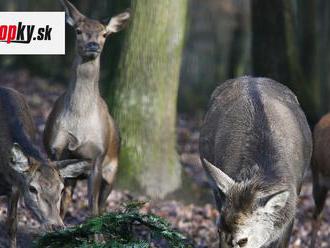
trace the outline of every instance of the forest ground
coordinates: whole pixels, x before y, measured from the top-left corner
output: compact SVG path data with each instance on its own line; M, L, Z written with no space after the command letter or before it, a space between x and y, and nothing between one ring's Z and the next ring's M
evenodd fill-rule
M184 201L180 201L171 199L152 201L146 204L142 211L159 215L165 218L175 227L193 241L196 247L218 247L215 221L218 215L213 203L207 184L206 178L200 163L198 151L198 127L201 121L183 115L179 115L177 127L178 139L178 150L185 174L192 181L189 185L192 189L190 195L183 197ZM0 85L14 88L26 95L40 134L43 130L45 120L55 100L66 88L60 84L31 76L27 71L16 71L14 72L1 72ZM289 248L309 247L310 238L312 213L314 205L311 194L312 190L310 173L308 171L298 204L298 210ZM30 247L36 234L40 233L40 227L38 223L25 208L23 202L19 208L18 246L24 248ZM86 182L79 182L73 197L73 202L70 207L68 216L65 221L68 225L80 223L88 216L87 205L87 196ZM120 208L123 203L133 199L148 200L144 195L134 196L128 191L115 189L109 197L107 210L112 211ZM330 247L330 230L327 225L330 221L330 196L327 201L324 213L324 219L319 234L317 247ZM5 220L7 210L5 198L0 198L0 248L7 247L6 227Z

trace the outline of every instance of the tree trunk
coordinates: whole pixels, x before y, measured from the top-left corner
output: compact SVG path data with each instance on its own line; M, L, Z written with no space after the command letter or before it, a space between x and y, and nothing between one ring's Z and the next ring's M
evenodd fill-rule
M329 96L330 92L330 76L329 72L330 62L330 24L329 26L330 20L330 2L327 0L319 0L317 8L318 12L318 21L317 23L318 29L317 35L318 39L317 66L317 73L320 83L320 113L324 114L330 111L330 100Z
M316 0L297 0L298 8L298 21L300 28L300 49L302 69L304 74L310 81L314 80L315 61L316 43Z
M229 47L228 70L228 78L234 78L240 75L241 75L241 67L243 67L244 59L244 45L245 39L244 41L245 31L245 27L246 23L244 21L244 14L242 10L242 7L244 3L241 1L236 1L235 12L234 16L235 20L235 25L232 32L232 40Z
M287 38L285 26L285 17L283 0L252 0L252 47L253 71L255 76L264 76L272 78L283 83L290 82L290 76L287 46Z
M297 26L295 25L292 4L292 0L252 0L252 47L253 69L255 75L269 77L274 79L286 85L294 91L301 103L310 121L314 122L316 118L316 110L317 100L315 96L317 88L312 80L313 76L313 71L310 67L308 71L307 66L311 66L315 54L315 50L307 51L303 53L298 49L297 34ZM304 29L302 35L307 36L314 32L315 25L309 23L309 27ZM302 45L311 49L313 45L313 37L309 37L311 41L305 41ZM310 17L310 22L313 22L313 18Z
M300 33L299 38L300 55L301 67L304 78L305 84L305 90L309 103L307 107L307 111L313 113L310 119L312 125L317 121L321 111L320 88L320 80L319 73L318 69L322 66L319 59L321 54L323 56L324 51L320 50L318 45L317 30L317 20L317 0L297 0L298 12L298 24ZM321 33L322 37L325 34ZM326 24L323 22L322 26Z
M162 1L146 0L132 0L132 19L124 44L115 82L116 88L114 96L113 114L121 132L122 143L119 178L120 184L134 190L143 190L151 197L163 197L174 190L180 185L181 177L181 168L176 151L176 136L175 131L177 94L186 16L187 0L166 0Z

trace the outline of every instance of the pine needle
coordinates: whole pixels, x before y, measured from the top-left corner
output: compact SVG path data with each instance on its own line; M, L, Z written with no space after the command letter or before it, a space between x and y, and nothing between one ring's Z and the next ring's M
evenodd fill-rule
M161 240L166 240L169 247L192 247L184 236L177 231L173 230L168 222L159 216L151 214L141 214L139 211L146 202L131 202L125 206L123 211L111 212L101 216L89 219L82 224L57 231L47 233L40 237L35 243L35 248L71 248L75 247L80 248L126 248L130 247L139 248L145 248L150 247L152 241ZM143 227L148 231L149 240L140 240L138 236L134 230ZM102 234L106 242L99 243L95 242L93 238L95 234Z

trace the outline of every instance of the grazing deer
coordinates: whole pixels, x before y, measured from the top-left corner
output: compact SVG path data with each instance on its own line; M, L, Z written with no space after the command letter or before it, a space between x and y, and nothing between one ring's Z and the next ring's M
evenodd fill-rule
M314 128L313 137L314 144L313 149L313 153L311 166L313 178L313 196L315 204L315 208L313 216L313 223L312 234L311 247L313 248L315 244L322 217L321 213L322 213L326 200L328 191L330 188L330 154L328 150L328 146L330 143L330 114L325 114L327 115L323 116Z
M118 158L120 142L119 133L113 120L108 111L107 105L100 95L99 86L100 55L102 51L105 41L108 36L121 30L127 22L130 16L128 11L111 18L107 26L98 21L87 18L82 14L68 1L62 1L65 8L67 23L74 27L76 31L76 43L77 53L74 64L73 75L68 90L56 101L55 105L48 118L44 133L44 144L47 152L51 158L58 160L69 158L74 158L83 159L90 162L91 172L88 177L88 190L89 206L93 215L98 215L105 206L106 200L111 191L118 164ZM61 215L64 218L66 208L72 194L75 182L69 181L65 181L66 188L62 203Z
M296 210L296 204L302 184L305 168L309 165L312 151L312 143L310 130L305 116L299 105L295 95L286 87L270 79L264 78L241 77L236 79L226 81L213 92L208 111L201 129L200 140L200 150L202 162L212 185L218 209L220 213L219 229L220 247L249 248L282 247L288 247L289 240Z
M78 170L73 171L71 166L79 167L81 171L85 171L87 164L82 161L72 160L53 162L46 160L34 144L34 138L36 130L27 104L23 96L15 90L7 88L0 87L0 188L0 195L8 196L8 216L7 223L9 230L10 247L16 247L17 215L17 208L19 196L23 196L26 205L40 222L45 225L47 229L51 229L57 226L64 226L60 216L60 204L61 194L63 187L63 177L74 177L80 174Z

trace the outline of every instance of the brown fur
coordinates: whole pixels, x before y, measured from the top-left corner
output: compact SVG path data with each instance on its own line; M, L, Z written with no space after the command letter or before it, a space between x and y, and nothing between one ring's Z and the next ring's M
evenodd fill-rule
M296 209L296 201L299 194L305 168L309 165L312 150L311 133L305 116L299 105L296 96L286 87L270 79L264 78L242 77L226 81L217 88L212 95L206 115L200 132L199 147L202 162L210 179L215 196L216 203L221 216L220 225L220 247L239 247L240 239L248 238L246 247L287 247L290 236ZM254 229L258 229L258 233L254 233Z
M329 150L330 142L330 112L322 117L315 127L313 133L314 146L313 157L313 167L312 167L314 171L324 176L330 176L330 154Z
M34 144L34 139L36 131L29 108L23 96L15 90L7 88L0 87L0 178L0 195L4 195L8 196L8 217L7 221L10 247L16 247L17 215L17 207L20 196L23 196L26 205L38 219L41 223L48 223L51 225L63 225L59 215L59 210L56 206L60 199L63 183L58 170L56 170L54 164L45 160ZM28 167L24 172L16 170L12 164L13 157L11 151L14 144L19 145L23 153L28 159L29 163ZM28 189L34 186L38 193L38 201L34 200L33 195ZM43 205L47 201L49 205Z
M89 205L93 215L97 215L103 210L106 200L112 189L118 165L120 141L119 132L115 125L114 121L109 113L107 105L100 95L99 88L100 56L107 36L122 29L124 24L129 19L129 14L125 13L112 18L108 25L104 25L100 22L86 17L79 12L69 1L62 1L66 11L67 22L75 28L77 35L76 45L77 53L69 89L56 101L55 105L48 118L44 133L44 143L47 153L54 159L76 158L85 160L90 163L91 172L88 175L89 184L88 189ZM64 217L66 208L70 201L76 181L70 180L66 182L66 188L62 203L62 217Z
M313 195L315 203L315 208L313 218L313 227L312 236L311 247L314 247L316 241L317 233L321 224L322 214L326 199L328 190L330 189L330 154L329 150L330 140L330 112L322 117L315 127L313 133L313 142L314 146L311 166L313 177Z

